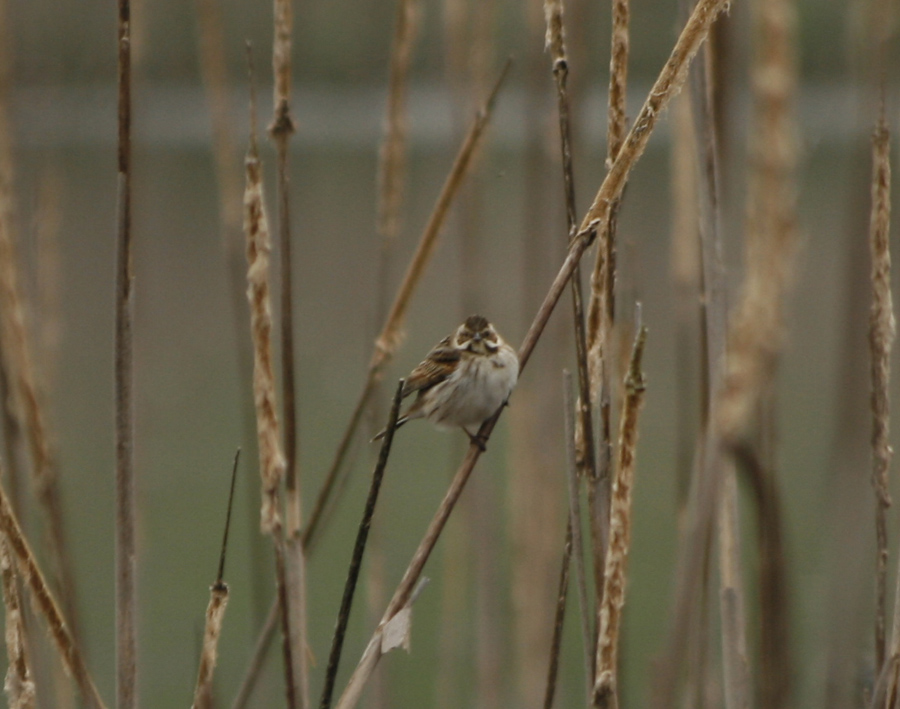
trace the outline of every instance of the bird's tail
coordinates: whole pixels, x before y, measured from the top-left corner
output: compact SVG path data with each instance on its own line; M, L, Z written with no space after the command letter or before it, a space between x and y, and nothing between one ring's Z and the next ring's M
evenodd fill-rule
M387 428L382 430L372 438L370 442L374 442L383 439L387 432ZM397 422L395 426L395 430L400 428L405 423L411 419L407 416L402 416Z

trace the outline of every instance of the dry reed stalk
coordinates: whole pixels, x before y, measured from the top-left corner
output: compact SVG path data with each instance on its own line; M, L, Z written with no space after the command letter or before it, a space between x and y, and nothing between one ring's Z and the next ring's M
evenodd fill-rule
M256 94L251 90L251 137L245 164L246 184L244 199L244 228L247 246L248 269L247 274L251 319L251 334L254 350L254 396L257 418L257 429L262 489L261 530L272 537L275 552L276 582L283 638L282 645L288 707L292 709L296 706L306 707L307 703L305 644L298 643L302 632L295 604L303 604L303 597L292 596L287 585L296 578L290 579L286 551L293 555L293 549L288 549L279 509L281 483L285 473L286 462L281 450L271 343L272 320L269 281L269 256L271 244L263 194L263 187L256 135ZM253 70L251 61L251 87Z
M115 317L115 367L116 529L116 688L118 709L133 709L137 704L137 608L136 587L135 494L133 395L133 294L131 208L131 15L130 0L118 0L118 173L117 196L117 251Z
M246 239L248 298L250 303L251 329L254 352L254 375L253 382L259 450L259 461L262 489L261 530L268 535L281 524L278 504L279 490L285 471L285 460L281 450L272 351L272 319L269 283L269 259L271 248L268 220L264 203L260 161L254 131L251 135L250 145L245 162L246 184L244 199L244 228Z
M229 598L229 588L223 579L235 484L240 453L239 447L234 458L226 519L216 581L210 589L210 600L207 608L203 642L192 709L210 709L213 705L213 675L217 661L219 636L220 637L226 608Z
M895 324L891 291L891 259L889 245L891 203L890 136L882 105L881 113L873 138L872 206L869 238L871 258L872 299L869 328L869 341L871 361L872 459L873 466L872 481L876 495L877 562L876 567L876 619L875 632L876 668L882 668L885 660L886 596L888 549L886 509L892 504L889 489L889 473L892 450L890 444L890 359L895 331Z
M363 556L389 455L399 414L404 380L401 379L395 393L378 459L373 474L363 514L357 534L339 611L320 702L320 709L330 709L333 691L356 586L361 568Z
M564 408L567 460L567 483L569 511L568 515L571 520L576 574L580 612L580 624L584 665L585 693L585 703L589 706L594 680L594 647L593 618L597 617L596 611L588 600L584 554L581 532L582 526L581 510L577 472L575 435L576 429L571 374L564 370L563 375Z
M603 604L599 612L600 624L597 647L595 680L592 707L616 709L619 705L618 682L618 649L627 575L627 565L631 536L631 513L639 414L643 404L645 384L641 366L647 330L641 324L634 342L630 364L624 384L625 394L619 425L619 438L617 446L617 459L610 506L610 533L604 580Z
M599 464L597 490L593 495L601 501L595 502L592 514L604 532L602 539L602 549L607 547L612 456L612 370L614 358L611 354L613 329L615 317L616 257L616 239L618 204L618 198L598 225L598 243L595 261L591 276L591 294L587 316L587 360L590 371L592 395L599 405L600 419ZM609 92L608 101L607 152L607 169L611 169L624 143L626 127L627 71L629 48L629 25L630 13L629 0L613 0ZM597 584L602 588L602 580Z
M291 237L288 158L289 140L295 129L290 107L292 24L292 0L274 0L273 72L275 77L274 92L274 115L268 131L276 146L277 160L277 190L279 245L280 249L281 313L280 323L282 368L282 389L284 424L284 441L287 529L288 537L292 537L300 531L302 508L297 466L297 431L293 312L292 242Z
M280 253L281 306L280 321L282 368L282 400L284 420L285 493L286 525L283 547L284 554L285 586L282 607L289 633L285 639L285 657L293 662L292 676L297 684L296 695L300 707L309 706L309 686L307 662L306 571L305 551L301 535L302 519L302 498L298 467L298 429L296 403L295 349L294 338L292 257L288 154L289 140L294 131L294 123L290 111L292 18L292 0L274 0L273 70L275 77L274 118L268 129L276 146L278 222Z
M489 121L497 96L511 64L507 63L486 102L478 112L459 150L401 284L396 294L385 324L376 340L363 388L332 461L303 534L304 546L308 547L315 537L319 523L329 502L342 465L376 384L383 378L384 370L402 341L405 317L412 297L434 252L437 240L446 219L449 209L470 166Z
M0 530L6 538L8 547L16 559L19 570L25 583L31 592L33 605L47 621L49 631L63 663L78 686L84 702L92 709L103 709L104 705L88 670L82 654L67 624L59 607L38 566L33 553L10 506L5 490L0 486Z
M576 267L571 283L573 310L573 317L579 390L578 408L579 414L576 438L576 448L579 471L589 487L591 506L591 530L598 608L602 589L602 571L605 566L605 552L608 533L607 515L602 512L608 501L603 491L596 459L593 432L593 401L591 389L580 267ZM565 40L562 0L545 0L544 6L547 29L546 43L551 55L556 86L568 238L574 237L576 226L576 205L567 84L568 74L568 62Z
M22 614L22 602L15 568L6 538L0 538L0 576L5 612L5 636L8 664L4 687L10 709L32 709L35 705L35 688L31 673L26 642L26 634Z

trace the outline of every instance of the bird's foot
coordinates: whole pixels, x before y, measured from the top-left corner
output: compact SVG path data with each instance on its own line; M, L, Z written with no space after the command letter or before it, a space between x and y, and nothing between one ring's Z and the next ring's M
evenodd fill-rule
M467 429L463 428L471 443L477 446L483 454L486 450L486 438L480 435L470 433Z

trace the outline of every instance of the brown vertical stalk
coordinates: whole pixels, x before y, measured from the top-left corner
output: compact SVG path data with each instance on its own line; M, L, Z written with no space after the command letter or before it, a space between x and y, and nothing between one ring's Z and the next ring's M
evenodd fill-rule
M286 591L289 602L283 609L288 616L290 655L294 663L294 678L297 683L299 707L309 706L309 694L306 645L306 569L305 554L300 532L302 524L302 499L298 468L298 432L296 401L292 258L289 187L289 140L295 129L290 107L292 31L293 27L292 0L274 0L273 72L275 77L274 94L274 116L268 130L276 146L277 160L277 192L281 287L280 300L280 324L282 367L282 396L283 400L286 509L285 550Z
M16 571L7 541L3 537L0 541L0 575L5 613L5 637L8 665L4 688L10 709L32 709L35 705L35 688L31 673L26 643L26 635L22 615L22 603Z
M251 333L254 349L254 395L257 417L257 429L262 490L261 529L272 536L275 553L277 591L283 637L283 652L288 706L292 709L305 700L300 678L305 662L294 657L298 649L293 631L291 608L292 599L288 591L284 530L279 509L281 483L285 473L285 460L281 449L271 342L272 321L269 282L269 256L271 245L263 195L261 168L256 140L255 93L251 98L251 138L245 163L246 185L244 199L244 229L246 238L248 269L247 276L251 318Z
M273 68L275 79L274 116L268 130L276 146L278 168L277 173L277 192L280 259L281 301L282 392L283 396L285 475L287 498L287 529L290 536L300 528L301 505L297 475L297 444L292 303L292 271L288 157L289 140L295 129L290 107L291 69L292 0L274 0L275 21L273 51Z
M603 604L600 610L600 625L597 648L595 680L592 707L616 709L619 705L618 682L618 649L627 574L627 564L631 535L631 512L639 413L643 404L645 385L641 365L646 336L646 328L639 325L628 372L624 383L625 395L620 422L616 465L610 504L610 534L604 581Z
M305 545L309 545L315 537L318 526L331 497L338 475L376 383L383 377L384 370L401 343L405 318L412 296L434 252L435 246L451 205L476 153L490 118L497 96L511 64L507 63L485 104L478 112L461 146L428 221L390 309L384 326L376 341L363 388L323 483L303 535Z
M872 299L869 328L869 341L871 361L872 457L872 481L876 495L876 535L877 539L875 636L876 668L881 668L885 661L885 638L888 547L886 514L891 502L889 490L889 473L892 450L890 444L890 359L895 330L895 325L891 292L891 257L889 248L891 171L890 166L890 137L883 104L873 138L872 206L869 238L871 258Z
M130 0L118 0L118 130L117 255L115 311L116 315L115 340L116 534L116 617L117 709L131 709L137 705L136 684L136 655L137 637L135 519L135 476L133 454L133 349L132 322L133 302L131 214L131 31Z
M580 267L576 267L571 283L574 328L579 389L577 451L579 471L587 482L591 509L591 527L594 556L595 584L598 609L601 599L608 528L606 512L608 501L599 473L595 453L593 430L593 401L591 392ZM564 29L562 0L545 0L545 15L547 26L547 42L553 62L553 74L556 82L559 125L568 237L573 239L576 229L576 204L572 155L569 101L567 88L568 68Z
M612 338L615 314L616 260L616 237L618 201L608 205L606 216L598 222L598 243L594 267L591 276L591 293L587 317L587 359L590 370L592 395L599 407L600 421L596 481L591 499L595 499L592 511L593 523L602 529L601 549L607 548L612 457L612 371L616 357L612 352ZM626 111L628 54L629 50L629 0L612 0L612 25L607 137L607 169L611 168L623 146L627 123ZM603 586L602 579L598 578L598 608ZM606 564L601 557L595 563L600 563L600 571Z
M33 604L39 613L46 618L50 634L65 666L78 685L83 701L92 709L103 709L104 704L88 671L82 654L66 623L62 613L38 566L33 553L10 506L5 490L0 486L0 531L6 538L8 547L16 559L19 570L25 583L32 595Z

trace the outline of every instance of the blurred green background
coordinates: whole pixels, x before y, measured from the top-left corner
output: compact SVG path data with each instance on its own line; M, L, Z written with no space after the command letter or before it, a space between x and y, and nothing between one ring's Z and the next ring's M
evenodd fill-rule
M210 120L199 75L194 3L134 1L134 172L136 431L138 498L141 703L148 708L189 705L209 588L215 577L232 454L244 441L241 392L210 139ZM871 668L870 610L874 551L867 455L866 257L868 140L874 113L866 70L866 3L807 0L799 4L799 215L803 235L778 386L777 468L787 525L796 706L821 706L835 619L834 579L848 575L852 605L845 607L862 682ZM111 3L19 0L8 7L18 235L35 338L45 323L58 323L58 341L39 356L59 463L85 646L92 671L106 700L114 697L113 496L113 276L116 172L115 13ZM300 465L306 504L315 495L359 391L376 329L378 239L375 230L377 152L381 139L394 2L296 2L291 187L295 266ZM522 3L464 3L473 37L478 22L489 21L488 81L509 54L516 59L479 161L411 308L406 339L386 382L403 375L466 314L463 303L474 303L517 346L562 257L565 235L553 89L538 5ZM478 547L490 547L497 563L492 593L501 706L540 707L541 697L528 694L526 650L546 657L550 645L522 648L523 609L511 569L534 556L513 488L523 460L536 467L547 488L544 544L562 551L565 492L560 368L573 368L567 295L540 344L463 501L425 572L433 580L416 604L411 654L394 653L382 662L388 707L476 706L476 628L482 617L471 586ZM691 402L679 401L671 249L670 111L634 172L621 210L619 311L626 323L639 299L648 330L646 406L641 423L622 669L625 707L643 705L666 632L676 543L675 490L678 421L696 418ZM446 8L424 0L411 75L408 186L401 234L390 271L391 290L399 280L439 190L471 112L448 89ZM392 593L462 454L464 437L416 423L399 433L372 530L386 594ZM222 707L231 704L274 587L268 544L259 542L257 464L253 447L245 449L225 577L231 588L215 684ZM582 1L566 3L577 128L575 151L579 210L582 214L603 178L610 8ZM318 693L373 455L361 435L344 495L308 565L313 696ZM745 134L750 114L747 90L748 4L739 0L731 8L724 220L729 282L736 295L740 277ZM271 4L223 0L234 138L239 147L247 140L245 39L254 43L263 124L271 113ZM629 115L633 117L676 37L676 2L633 2ZM41 309L36 234L44 214L59 207L57 299ZM572 587L557 707L581 706L581 648ZM357 597L338 686L342 686L375 625L365 582ZM251 706L282 706L281 677L275 651ZM751 638L755 637L753 524L745 523ZM29 494L24 515L31 537L40 539L40 516ZM510 422L536 416L538 436L516 437ZM475 501L490 505L488 537L476 525ZM464 93L476 97L484 80L471 72L462 76ZM262 160L271 179L275 156L266 142ZM857 567L841 565L847 550L861 550ZM556 587L558 552L550 576L532 582ZM539 621L548 633L554 608L546 606ZM448 625L441 607L450 601L457 609Z

